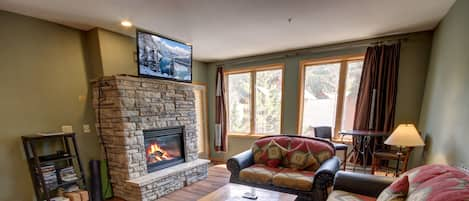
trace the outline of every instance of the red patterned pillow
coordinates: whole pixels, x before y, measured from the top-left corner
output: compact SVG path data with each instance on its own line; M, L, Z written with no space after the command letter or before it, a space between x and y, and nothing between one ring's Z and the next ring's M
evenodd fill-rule
M275 141L281 148L286 149L289 147L290 142L290 138L285 136L279 136L277 137L272 137L262 138L255 141L251 148L251 150L254 156L254 162L257 164L265 164L265 162L261 158L264 154L267 148L267 146L271 141Z
M253 154L254 158L255 165L256 164L262 164L265 162L261 160L261 156L262 156L267 147L266 145L269 144L272 139L267 138L263 138L258 140L252 145L251 150Z
M410 186L408 200L440 201L462 201L469 200L469 176L459 169L445 165L426 165L410 170L405 174L409 176Z
M302 143L295 147L295 148L288 151L285 158L285 163L287 167L297 170L303 170L305 169L309 171L314 171L318 169L320 165L320 164L313 154L311 153L306 144L307 143Z
M260 162L264 163L265 164L269 167L275 168L278 167L281 162L287 151L286 149L285 149L273 140L271 140L269 144L268 144L263 152L260 156Z
M377 199L377 201L402 201L406 199L409 189L409 180L408 176L405 176L400 178L395 181L388 187L383 191L382 191Z

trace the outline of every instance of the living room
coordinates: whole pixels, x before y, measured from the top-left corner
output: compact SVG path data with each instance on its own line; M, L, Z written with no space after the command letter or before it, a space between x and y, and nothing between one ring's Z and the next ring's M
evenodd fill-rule
M469 95L465 87L468 71L469 24L469 0L333 1L133 1L54 1L2 0L0 4L0 37L2 65L0 69L1 120L4 134L0 135L1 177L0 200L18 201L47 200L262 200L469 200L469 157L466 152L468 109ZM425 171L451 179L420 181L414 184L414 175ZM429 190L434 185L451 189L453 180L460 182L459 191ZM299 166L294 165L299 152L305 157ZM155 48L162 43L173 47L170 51ZM405 192L397 192L396 187L407 186ZM163 142L174 146L163 151ZM42 188L50 185L49 180L53 180L53 188ZM326 128L323 136L319 128Z

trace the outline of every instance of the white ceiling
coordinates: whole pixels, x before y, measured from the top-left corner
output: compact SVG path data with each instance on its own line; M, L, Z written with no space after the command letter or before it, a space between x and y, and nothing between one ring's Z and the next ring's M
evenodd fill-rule
M134 35L134 30L121 27L119 23L124 19L132 21L137 27L168 36L186 42L192 43L194 47L194 58L203 61L214 61L301 48L394 34L428 30L433 29L447 12L455 0L0 0L0 9L35 17L55 22L85 30L95 27L100 27L129 35ZM287 21L292 18L291 24Z

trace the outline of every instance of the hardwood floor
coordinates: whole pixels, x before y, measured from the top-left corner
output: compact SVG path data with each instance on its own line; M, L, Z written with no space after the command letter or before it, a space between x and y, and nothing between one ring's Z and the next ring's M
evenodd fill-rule
M158 199L158 201L193 201L197 200L206 195L212 192L228 183L229 181L230 172L226 169L226 165L222 164L220 165L216 165L209 167L208 178L202 181L197 182L191 185L185 187L179 190L173 192L167 195L162 198ZM125 201L118 198L114 198L107 201Z

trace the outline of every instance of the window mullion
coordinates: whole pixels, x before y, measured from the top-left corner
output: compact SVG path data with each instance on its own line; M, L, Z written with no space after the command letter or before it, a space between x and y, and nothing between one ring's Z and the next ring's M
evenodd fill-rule
M255 134L255 109L256 101L255 103L256 92L256 88L255 90L256 84L256 73L257 72L253 71L251 73L251 115L250 113L251 117L250 128L251 134Z
M346 80L347 72L347 60L346 62L345 60L341 62L339 80L336 109L336 115L334 133L334 138L341 128L342 123L343 107L344 101Z

